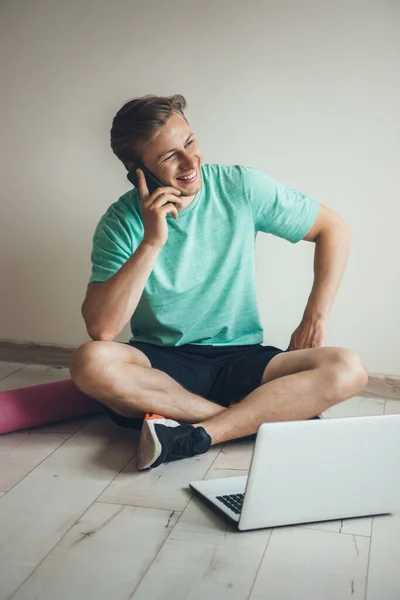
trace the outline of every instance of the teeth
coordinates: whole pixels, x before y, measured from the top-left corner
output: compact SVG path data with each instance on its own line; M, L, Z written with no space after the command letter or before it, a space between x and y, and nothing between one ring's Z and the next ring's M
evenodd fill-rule
M180 179L187 180L192 179L196 176L196 172L195 172L190 176L177 178Z

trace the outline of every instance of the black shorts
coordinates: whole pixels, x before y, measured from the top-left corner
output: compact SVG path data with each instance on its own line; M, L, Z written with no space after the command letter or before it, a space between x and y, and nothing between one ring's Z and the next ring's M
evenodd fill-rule
M229 346L185 345L176 347L158 346L141 342L128 342L132 346L143 352L148 358L153 368L157 369L166 373L189 391L204 398L223 406L228 406L233 402L239 402L260 385L264 370L272 358L283 351L275 347L258 344L235 346ZM107 408L108 415L120 426L141 429L143 419L124 417Z

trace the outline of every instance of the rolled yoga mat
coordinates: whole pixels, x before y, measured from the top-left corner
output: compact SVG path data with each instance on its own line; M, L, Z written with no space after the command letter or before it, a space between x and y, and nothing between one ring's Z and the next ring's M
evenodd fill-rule
M0 392L0 434L2 434L77 417L104 412L103 405L80 391L75 385L71 379L32 386Z

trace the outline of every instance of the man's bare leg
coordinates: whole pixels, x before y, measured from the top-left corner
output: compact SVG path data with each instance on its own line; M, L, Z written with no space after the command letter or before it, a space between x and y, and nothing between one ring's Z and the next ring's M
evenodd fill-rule
M239 403L223 413L197 423L196 426L202 426L210 436L214 444L256 433L260 424L265 422L303 420L308 419L357 394L365 387L368 377L360 357L350 350L339 348L319 348L281 354L274 358L264 372L263 384L251 393ZM303 368L308 366L308 370L293 372L297 362L297 369L301 364Z
M218 405L188 391L166 374L156 369L151 368L151 364L147 357L137 349L117 342L94 341L83 344L76 352L70 370L73 381L84 393L98 400L116 412L127 417L140 417L147 413L154 413L167 416L178 421L192 423L207 419L227 410L226 408Z
M368 379L362 361L354 352L340 348L317 348L279 354L273 358L264 370L260 386L252 392L239 404L230 408L221 407L189 392L167 375L152 368L146 356L135 348L112 342L89 342L77 350L71 369L71 374L76 385L90 396L98 399L116 412L125 416L143 416L147 411L167 416L177 421L193 423L195 428L174 427L168 432L170 422L145 421L138 449L138 469L155 467L164 462L206 452L210 445L254 434L262 422L307 419L356 394L363 389Z
M189 392L165 373L152 368L148 358L136 348L115 342L89 342L78 348L71 366L71 374L75 383L83 392L105 404L118 413L128 417L138 417L150 412L165 415L175 420L204 426L215 442L255 434L260 423L268 421L307 419L356 394L366 385L367 377L362 361L354 352L340 348L315 348L280 354L272 359L264 372L261 386L248 395L240 404L227 409Z

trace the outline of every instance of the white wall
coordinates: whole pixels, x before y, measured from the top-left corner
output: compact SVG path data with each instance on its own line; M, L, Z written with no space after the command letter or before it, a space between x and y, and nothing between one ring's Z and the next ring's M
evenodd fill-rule
M0 52L4 62L1 77L1 251L0 338L77 345L88 339L79 311L90 270L91 235L98 220L109 205L128 189L124 169L109 149L109 131L113 115L126 100L150 93L165 95L183 93L189 104L187 116L201 144L205 162L240 163L262 169L276 178L311 195L340 213L353 229L353 243L349 266L330 317L328 345L350 346L361 353L369 371L400 374L399 204L400 6L395 0L341 1L250 0L242 3L225 0L180 1L82 0L7 0L1 4ZM261 234L257 247L257 283L266 343L285 347L302 314L312 282L313 244L293 245Z

